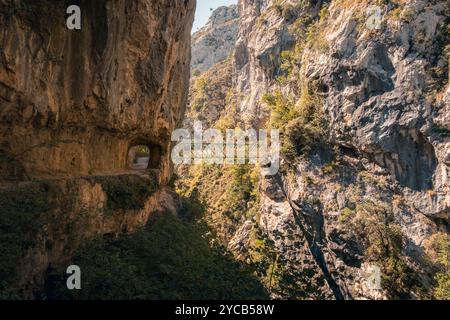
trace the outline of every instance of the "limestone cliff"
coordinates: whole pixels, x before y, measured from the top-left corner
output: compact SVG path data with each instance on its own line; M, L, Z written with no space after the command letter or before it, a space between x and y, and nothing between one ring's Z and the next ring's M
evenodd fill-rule
M81 30L67 30L66 25L66 1L48 1L2 0L0 4L0 184L0 232L2 261L0 268L0 289L21 289L22 293L29 296L36 284L40 284L45 270L68 259L73 251L83 242L96 236L114 236L123 232L128 232L145 223L151 213L161 209L160 202L165 207L171 207L170 192L164 190L163 185L169 180L171 173L169 157L171 131L179 124L185 107L189 79L190 33L195 5L194 0L78 1L82 13ZM153 171L136 173L130 170L129 149L136 145L149 146Z
M439 263L436 251L449 252L448 224L450 220L449 163L449 91L448 80L449 38L448 34L449 12L445 1L302 1L242 0L238 3L240 16L238 34L232 61L233 81L227 88L231 93L225 107L216 108L220 116L216 123L245 127L276 127L282 131L282 164L278 176L255 179L253 169L232 167L218 170L210 166L180 172L188 177L180 182L180 190L198 196L208 204L207 220L218 230L219 237L237 257L255 266L274 297L295 298L375 299L444 297L448 291L448 260ZM381 287L369 286L368 278L373 267L380 269Z
M23 180L44 177L84 175L125 169L128 149L135 144L158 144L163 148L161 166L164 180L168 175L167 144L172 130L181 117L186 97L184 90L189 80L189 22L192 18L193 2L174 1L113 1L82 1L82 31L72 31L65 28L65 10L64 1L44 1L38 5L30 1L1 1L2 46L1 55L2 61L0 74L2 103L1 113L2 129L1 151L9 165L2 165L2 179Z
M230 6L223 6L214 10L206 25L194 33L192 39L192 50L191 71L194 73L206 71L215 64L224 60L229 57L234 48L237 34L239 13L235 4Z

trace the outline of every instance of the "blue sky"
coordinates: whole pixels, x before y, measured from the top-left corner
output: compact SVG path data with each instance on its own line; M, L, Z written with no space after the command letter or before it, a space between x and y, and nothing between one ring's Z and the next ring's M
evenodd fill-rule
M237 0L197 0L197 6L196 15L193 28L192 31L194 32L198 30L200 28L205 25L212 12L210 9L215 9L220 6L226 5L237 4Z

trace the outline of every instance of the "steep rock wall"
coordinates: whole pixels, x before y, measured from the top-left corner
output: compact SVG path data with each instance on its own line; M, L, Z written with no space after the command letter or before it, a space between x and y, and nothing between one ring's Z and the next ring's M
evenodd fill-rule
M33 291L43 283L46 270L65 263L79 246L96 237L112 237L133 231L144 224L152 213L159 211L175 211L176 203L171 192L164 187L171 175L169 156L171 131L179 124L186 104L189 78L190 31L194 16L195 0L78 1L82 14L81 30L67 30L66 25L66 1L29 1L1 0L0 5L0 185L0 248L2 259L0 266L0 295L4 297L17 293L22 297L33 297ZM129 149L136 145L147 145L158 151L158 163L152 170L130 171Z
M223 6L216 9L212 14L206 25L194 33L192 39L192 50L191 71L194 73L201 73L206 71L213 66L213 65L222 61L229 57L233 50L235 45L238 28L239 13L236 5L232 5L230 6Z
M1 86L1 157L8 163L1 166L2 179L24 180L38 177L86 175L97 172L119 171L125 169L128 149L135 144L159 144L163 149L164 157L161 162L162 178L166 181L169 175L168 144L171 132L180 119L187 97L185 90L189 82L190 29L195 1L81 1L82 15L82 30L68 30L65 26L65 1L43 1L38 4L26 1L2 1L0 5L2 32L0 40L1 46L0 82Z
M283 167L292 167L293 171L280 173L278 177L264 180L262 186L260 226L270 234L284 233L282 237L272 236L280 250L293 246L288 225L297 225L298 238L306 237L303 246L309 247L306 254L297 249L288 251L293 269L305 270L309 266L301 262L304 258L313 260L323 274L328 292L338 299L356 297L380 298L392 295L392 291L372 290L366 287L367 252L361 238L355 237L336 218L341 215L356 204L366 201L374 208L364 210L374 213L389 209L408 240L402 244L402 251L426 286L430 281L426 276L423 248L430 237L440 229L445 231L449 220L448 137L445 132L449 124L437 121L448 108L448 58L442 53L446 42L444 29L448 22L448 12L443 1L411 1L397 6L390 4L381 7L380 28L370 29L366 23L368 17L366 8L371 2L310 1L309 7L302 7L291 1L262 1L254 2L240 1L241 9L250 17L241 24L235 59L237 88L243 96L241 114L247 117L247 122L258 125L269 118L270 106L261 99L265 93L280 91L298 101L296 107L305 108L307 99L313 101L316 116L326 119L324 142L338 148L338 152L322 150L320 143L312 144L314 151L308 155L301 151L298 158L285 158ZM309 137L301 132L305 123L296 119L283 129L293 135L297 150ZM445 72L439 81L428 70L437 67ZM418 292L413 290L407 294L417 296ZM290 58L290 67L283 66ZM441 80L441 85L432 85Z
M197 195L208 204L208 218L230 250L240 259L261 266L261 261L272 267L260 274L275 297L356 299L415 298L433 298L437 271L449 272L437 263L432 249L437 238L448 239L449 207L449 140L448 33L449 13L445 1L303 1L241 0L238 5L240 17L237 42L233 56L233 81L226 107L217 108L221 118L215 124L245 127L277 126L282 132L282 160L279 175L261 178L256 191L245 170L203 168L190 171L180 188ZM374 289L367 284L372 266L381 269L381 287ZM379 25L375 27L368 23L371 4L380 8ZM206 192L211 177L218 177L218 183ZM242 190L243 181L252 188Z

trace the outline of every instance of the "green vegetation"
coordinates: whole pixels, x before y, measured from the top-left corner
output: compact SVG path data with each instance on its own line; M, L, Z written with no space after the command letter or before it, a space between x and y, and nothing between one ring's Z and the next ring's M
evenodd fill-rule
M434 290L434 297L439 300L450 300L450 272L446 271L448 272L444 272L436 274L435 279L437 284Z
M335 172L339 165L337 161L331 161L323 166L321 170L324 175L331 175Z
M262 101L272 108L271 109L270 127L275 128L281 128L290 121L295 119L299 116L299 112L296 107L295 103L292 97L285 95L280 91L276 91L272 94L266 94L262 97Z
M369 171L363 170L359 172L358 173L358 178L365 183L370 184L379 188L386 188L388 183L387 179L383 176L375 175Z
M278 260L279 256L274 246L275 242L263 234L259 228L253 228L252 233L251 244L249 254L251 261L251 265L259 279L262 279L269 291L272 292L272 288L277 284L279 268Z
M310 5L309 1L303 1L296 6L300 12L298 18L292 23L289 30L295 40L293 47L288 50L282 51L280 55L280 75L276 78L280 84L285 85L289 83L293 89L298 85L302 86L305 82L301 80L301 71L305 54L315 54L328 51L329 47L328 41L326 40L325 33L326 22L328 18L328 7L326 4L322 6L321 10L317 16L313 16L309 12ZM290 6L286 6L286 14L290 15L294 9Z
M239 200L249 201L253 201L257 200L258 196L258 192L259 174L256 170L249 165L234 165L231 167L232 177L232 186L231 190L235 200L237 200L233 202L239 202Z
M135 157L148 157L150 152L148 146L141 145L139 146L138 146L136 150Z
M347 208L344 208L339 216L339 219L338 219L340 223L344 223L344 224L348 222L352 219L353 219L355 214L356 214L355 210L349 209L351 208L345 207Z
M324 280L318 271L313 267L314 262L304 259L300 265L294 261L282 254L275 248L275 242L265 234L256 226L252 231L251 241L249 251L250 266L265 285L270 294L287 299L295 300L304 299L322 299L326 298L319 288L324 285ZM283 232L277 230L272 234L273 239L280 241L295 241L296 245L300 245L303 239L296 239L294 235L294 231L295 226L287 224Z
M28 250L34 246L39 232L43 227L47 218L46 214L52 207L51 199L49 194L53 193L56 194L57 190L52 190L50 185L44 182L33 183L33 184L18 186L0 190L0 250L1 254L0 265L0 296L8 296L7 288L11 289L17 278L18 266Z
M204 226L182 220L170 214L163 214L151 220L146 227L135 234L110 242L99 239L80 250L72 262L83 269L83 290L70 291L66 289L64 272L59 272L49 275L46 288L43 296L50 299L268 299L267 293L248 269L225 254L223 248L208 243L207 230Z
M297 20L292 24L290 31L296 40L294 46L289 50L280 53L280 74L277 79L281 86L289 85L292 93L288 93L277 90L262 97L262 102L269 106L271 110L271 116L268 125L273 128L278 128L282 130L282 155L292 162L301 155L307 155L317 147L324 146L324 133L326 126L325 118L323 114L323 99L320 95L317 84L307 80L303 73L304 67L304 54L310 52L316 53L328 50L328 44L323 34L325 22L328 17L328 8L324 4L317 18L312 16L304 9ZM304 4L306 9L310 4Z
M324 143L326 123L323 113L323 103L322 99L311 86L304 84L301 89L300 98L294 104L294 99L279 92L272 95L264 95L263 102L270 106L272 111L269 126L282 129L282 144L281 153L288 159L293 161L299 156L306 155Z
M445 88L448 82L449 72L450 50L450 20L448 17L446 22L441 24L438 29L437 37L436 35L435 39L435 43L437 47L439 53L434 63L427 70L431 80L429 84L429 90L435 94Z
M323 6L319 14L319 19L308 27L306 34L306 39L307 47L315 51L321 52L325 52L329 50L329 46L324 33L325 26L326 20L328 16L328 6Z
M191 104L191 108L197 112L201 112L204 108L207 101L207 88L208 80L206 76L199 76L201 77L197 78L194 84L192 91Z
M152 170L148 172L150 178L134 175L123 175L100 177L91 178L96 182L100 183L107 196L107 208L106 212L111 215L118 210L128 210L143 209L145 204L148 199L156 190L158 185L158 181L156 175Z
M200 165L190 167L184 175L175 183L177 192L186 198L190 199L194 197L204 201L204 205L208 208L203 217L210 227L216 230L220 230L219 236L227 236L235 232L235 226L245 217L251 219L259 214L259 170L253 165L244 164L240 165L232 165L221 167L214 165Z
M67 213L74 209L74 203L78 199L73 195L68 197L62 196L60 183L53 181L39 181L30 183L25 183L8 188L1 188L0 193L0 250L1 254L0 265L0 297L12 298L19 294L15 287L19 278L17 265L22 265L25 257L29 251L38 246L43 246L41 235L48 225L57 225L65 219ZM157 179L154 175L149 178L140 176L126 175L122 176L96 177L90 178L92 182L100 183L108 196L106 214L112 214L117 210L142 209L149 197L157 188ZM74 229L83 219L84 212L80 211L76 218L66 222L65 229L69 237L73 235ZM64 192L70 195L72 185L69 181ZM48 243L44 245L52 245Z
M39 6L33 1L29 0L21 0L15 3L13 8L14 12L21 13L25 12L26 13L33 13L37 11Z
M250 218L255 216L258 214L259 200L258 183L259 185L259 172L253 165L232 165L226 169L230 177L223 195L223 200L222 200L226 207L225 208L224 214L235 223L241 221L242 217Z
M239 108L236 95L233 89L229 89L226 96L225 101L225 107L220 117L213 126L224 133L226 129L234 128L232 127L237 127L238 109Z
M433 293L433 298L441 300L450 300L450 238L448 234L441 233L437 233L430 239L431 245L431 261L436 268L436 272L434 277L435 283Z
M389 18L394 21L409 22L410 22L414 14L414 13L411 8L405 8L403 5L399 5L391 10L389 13Z
M368 262L377 264L381 268L382 274L382 286L391 298L408 298L412 289L417 287L418 283L415 274L407 262L402 252L404 245L405 238L399 226L395 223L393 213L390 208L378 205L370 201L366 201L357 204L355 210L348 209L344 209L339 220L356 238L365 250L365 255L364 260Z

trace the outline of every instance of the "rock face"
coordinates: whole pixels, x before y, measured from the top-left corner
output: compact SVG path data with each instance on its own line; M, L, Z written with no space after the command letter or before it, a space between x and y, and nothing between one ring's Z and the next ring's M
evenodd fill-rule
M448 240L448 224L450 220L449 137L449 122L450 90L448 84L448 37L446 31L449 14L445 1L413 1L384 5L371 1L303 1L241 0L239 4L239 29L233 57L233 95L217 123L222 123L236 105L234 126L262 128L277 123L284 136L281 170L278 175L261 179L258 189L259 198L255 215L250 217L248 207L230 213L232 206L223 209L222 219L233 215L229 227L216 223L219 233L229 232L221 238L237 258L254 263L253 245L259 254L265 250L282 266L277 284L269 283L273 296L282 297L351 299L356 298L432 298L433 275L438 268L427 263L434 238L441 234ZM374 267L381 270L382 286L374 288L368 284L368 275ZM378 5L380 13L375 26L370 21L372 12L366 10L369 5ZM213 198L210 204L214 217L219 213L217 197L205 194L201 199ZM269 239L270 246L261 247L261 239L254 240L259 231ZM379 243L389 243L384 249ZM283 279L291 279L290 283L283 283ZM220 193L231 187L229 183Z
M374 199L391 205L389 198L397 195L410 205L392 206L399 216L408 215L411 222L399 224L418 248L434 229L421 215L425 215L436 221L442 219L448 223L450 216L447 152L449 141L445 134L436 134L433 128L439 125L437 119L449 106L448 93L443 93L430 100L430 84L433 80L426 70L446 63L442 50L440 27L448 13L442 0L432 4L416 1L396 10L412 15L408 21L395 21L388 13L393 7L385 7L381 23L384 30L379 32L359 26L353 15L361 9L356 5L346 9L333 1L328 9L328 18L322 22L326 32L322 33L328 43L326 48L306 47L301 57L300 81L317 84L317 88L324 99L323 108L328 121L329 141L345 150L352 150L357 158L370 160L363 166L371 174L379 170L395 181L395 189L381 196L380 191L364 189L362 199ZM302 161L295 169L295 181L288 182L282 175L263 184L262 211L261 222L269 233L299 218L303 234L325 232L320 238L314 237L307 241L312 256L321 270L335 298L339 298L369 294L350 288L343 275L333 279L328 270L336 270L336 265L346 264L333 248L335 241L332 236L335 229L332 215L334 210L342 210L350 195L340 195L332 190L341 188L345 183L315 174L317 182L304 184L305 177L324 166L328 161L327 156L316 154L316 160ZM244 94L242 113L249 123L257 124L268 115L261 100L262 94L277 87L274 78L279 74L278 63L282 58L280 53L293 43L288 27L301 16L302 10L293 6L294 2L286 1L281 9L269 1L248 2L240 1L242 20L235 52L236 77L237 89ZM278 186L286 196L286 201L272 200L274 186ZM340 169L358 172L357 167L346 162L343 152ZM309 197L319 195L319 207L310 206ZM320 1L309 9L312 15L317 14L320 5ZM333 198L340 196L341 204L334 208ZM320 229L312 215L322 220ZM289 245L280 241L280 248Z
M32 4L24 8L12 1L1 1L2 44L0 73L1 93L1 157L8 160L8 165L2 165L2 179L25 180L38 177L87 175L91 173L123 170L127 168L127 151L134 145L159 145L162 149L161 169L165 180L169 174L167 156L171 131L180 119L187 97L185 90L189 80L189 28L195 1L160 1L156 3L148 1L96 1L82 1L82 31L71 31L65 28L65 7L63 1L44 1L38 5Z
M0 23L2 31L0 39L0 235L2 242L11 245L1 247L1 255L10 258L9 264L4 260L0 268L1 281L0 289L22 289L22 293L29 296L35 286L42 283L43 272L49 266L65 261L80 244L96 236L117 234L131 231L144 223L152 212L160 210L159 201L168 202L163 207L172 206L169 193L164 196L163 186L171 176L169 157L171 132L180 122L186 104L189 78L190 30L193 20L195 1L155 1L79 1L82 14L81 30L67 30L66 25L66 1L46 1L34 2L1 0L0 5ZM135 145L149 146L153 172L131 173L128 151Z
M365 11L356 4L347 9L332 1L327 10L327 15L314 27L325 31L309 30L319 33L297 58L300 64L298 80L310 84L323 99L323 110L328 123L326 140L341 150L335 155L336 167L330 177L323 173L327 163L332 161L326 153L318 152L294 165L294 180L289 181L283 174L267 182L261 206L263 213L260 221L269 233L287 226L289 222L296 222L310 249L310 255L296 254L295 262L310 256L319 268L335 298L364 297L379 298L382 291L375 292L367 289L365 281L352 265L356 261L364 262L364 258L356 258L358 250L350 249L348 241L341 241L345 234L334 216L346 207L353 208L354 204L352 186L359 185L357 201L373 201L387 206L393 211L400 226L411 243L410 248L404 248L404 254L417 264L425 240L439 229L431 222L443 219L446 226L450 218L449 195L449 166L446 162L449 139L445 134L436 134L437 118L449 105L448 94L430 94L433 79L427 72L428 68L445 65L447 58L442 54L441 29L448 12L443 1L430 4L424 1L415 1L396 10L411 15L408 21L395 22L389 12L395 8L384 6L381 23L382 32L365 27ZM282 14L265 2L255 6L242 1L243 10L264 18L273 31L262 30L256 23L243 29L248 36L239 38L236 53L237 87L244 92L243 112L256 124L261 120L253 116L260 105L263 112L256 112L257 117L264 118L265 110L260 98L271 86L274 91L279 85L272 81L279 71L276 64L282 58L280 52L289 47L288 27L294 14L303 14L286 1ZM366 180L363 187L358 181L346 180L362 170L368 173L366 177L376 181L388 174L388 182L371 188ZM272 198L274 186L282 190L287 198L281 202ZM288 90L295 96L298 85L293 83ZM310 14L315 15L321 2L310 8ZM290 242L279 241L279 247L288 247ZM242 53L239 43L247 43L242 48L253 47ZM355 278L349 282L346 273L353 274ZM326 43L321 48L320 37L325 37ZM361 14L359 22L353 16ZM301 262L296 268L305 268ZM424 219L422 215L429 217L432 221ZM402 199L398 204L394 198ZM363 167L358 168L359 160Z
M193 128L193 119L202 121L205 126L211 127L219 120L221 115L224 111L227 104L227 96L229 93L232 86L232 76L233 72L231 59L228 59L215 65L198 77L193 77L191 81L189 101L186 112L183 125L188 128Z
M446 134L436 134L435 129L440 126L435 119L449 108L448 93L443 92L440 96L430 93L434 79L427 73L427 69L445 65L447 57L442 54L443 44L438 41L441 34L440 26L444 25L448 13L444 2L438 1L432 4L416 1L401 9L416 18L408 21L395 22L384 16L385 31L376 35L375 39L369 39L372 31L367 29L359 34L355 29L354 23L344 11L335 6L330 6L330 14L337 18L330 25L331 31L328 37L332 57L327 57L309 65L304 75L311 79L321 79L321 85L328 91L324 109L329 116L332 130L331 138L341 144L350 145L387 170L400 186L412 193L408 198L421 213L431 216L445 218L448 222L450 209L449 168L446 160L450 143ZM421 210L422 194L428 190L434 190L434 195L428 199L426 207Z
M234 55L235 75L236 88L243 96L240 102L241 115L246 123L254 125L261 120L268 116L268 110L262 105L261 100L262 96L267 92L276 75L275 73L279 63L280 53L291 45L294 40L288 31L288 25L283 16L279 14L278 8L274 5L276 1L266 0L251 1L245 0L239 2L239 10L241 16ZM287 1L286 3L295 3L295 1Z
M192 41L192 51L191 70L193 73L206 71L215 64L224 60L230 56L235 44L238 27L238 21L239 15L237 5L232 5L230 6L223 6L216 9L205 26L193 34Z

